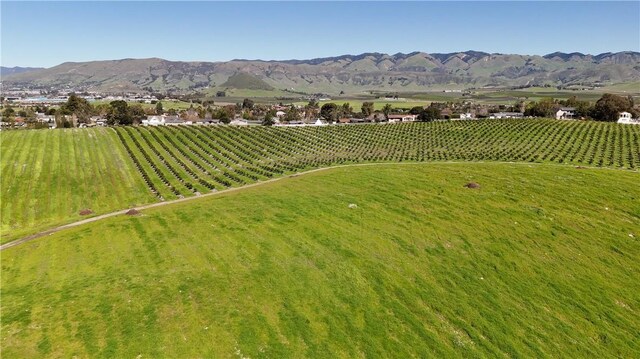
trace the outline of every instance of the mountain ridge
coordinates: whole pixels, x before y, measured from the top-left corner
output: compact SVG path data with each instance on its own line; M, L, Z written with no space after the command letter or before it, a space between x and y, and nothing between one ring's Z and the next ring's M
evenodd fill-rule
M505 54L469 50L464 52L438 53L415 52L390 54L375 52L300 60L259 60L237 59L217 62L195 61L172 61L159 58L105 60L85 62L66 62L53 67L9 75L3 78L4 85L32 88L69 88L100 91L127 91L188 92L222 90L249 83L254 87L260 82L260 88L313 93L361 92L370 91L424 91L436 88L554 86L608 84L640 81L640 51L609 52L593 55L576 52L569 53L555 52L543 56L533 55ZM230 77L242 74L245 81L229 81Z
M4 76L21 73L27 72L31 71L44 69L45 68L39 67L22 67L18 66L12 67L7 67L1 66L0 69L0 76Z

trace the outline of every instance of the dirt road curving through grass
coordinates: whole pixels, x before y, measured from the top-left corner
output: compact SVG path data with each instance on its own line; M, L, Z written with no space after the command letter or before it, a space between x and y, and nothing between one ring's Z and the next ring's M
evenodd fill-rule
M517 162L471 162L452 161L448 162L415 162L393 163L366 163L343 165L330 166L292 174L246 185L239 187L231 188L220 191L212 192L193 197L182 198L174 200L155 203L136 207L136 210L141 211L152 208L178 203L196 200L202 198L229 193L282 180L316 172L339 168L352 167L375 166L417 165L466 164L472 165L477 164L505 164L535 166L552 166L569 167L566 165ZM0 251L58 232L67 229L102 220L108 218L120 215L125 215L131 208L125 209L100 215L59 226L43 231L0 245ZM576 168L603 169L616 170L610 168L580 166Z

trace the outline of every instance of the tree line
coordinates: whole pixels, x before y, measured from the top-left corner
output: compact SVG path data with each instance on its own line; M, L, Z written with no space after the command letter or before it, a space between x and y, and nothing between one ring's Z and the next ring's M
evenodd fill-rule
M541 117L554 117L556 112L560 106L574 108L574 116L578 118L593 119L591 120L612 122L617 121L621 112L627 112L631 113L633 118L640 116L640 112L634 107L634 101L632 96L622 96L606 93L598 100L593 104L588 101L583 101L579 100L574 96L566 100L556 100L552 98L545 98L538 101L529 103L526 107L524 113L525 116Z
M141 104L117 100L101 104L93 105L83 98L72 93L66 101L57 108L53 107L48 108L39 106L16 110L10 107L5 107L2 112L4 122L10 122L17 116L24 118L31 128L48 127L36 121L36 112L55 116L56 126L60 128L75 127L83 123L89 123L92 116L103 116L109 125L133 125L138 124L149 115L164 114L179 116L184 120L194 120L200 118L212 118L226 124L239 115L244 119L258 121L267 126L274 124L276 118L288 123L320 119L332 123L342 118L365 118L373 122L387 121L392 112L408 113L416 116L418 121L428 122L448 116L443 115L444 110L461 109L460 103L447 103L433 102L426 106L416 106L410 109L394 109L388 103L380 110L375 110L373 102L364 101L358 112L347 102L342 104L326 103L321 106L317 100L312 99L304 106L289 105L285 110L283 116L276 116L276 110L273 105L259 104L248 98L234 105L217 106L213 108L213 101L205 101L180 112L174 109L165 110L162 102L157 102L154 108L143 108ZM519 101L511 106L499 106L515 112L523 112L524 116L553 118L557 110L564 106L574 108L574 117L602 121L617 121L620 113L625 111L631 113L633 118L640 117L640 111L636 108L632 97L612 94L605 94L594 103L579 100L574 96L564 100L545 98L527 103ZM285 106L280 102L281 108Z

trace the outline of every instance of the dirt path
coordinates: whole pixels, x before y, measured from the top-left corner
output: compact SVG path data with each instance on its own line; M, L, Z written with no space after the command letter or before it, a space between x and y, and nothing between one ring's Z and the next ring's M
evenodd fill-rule
M567 167L567 165L518 162L477 162L415 162L393 163L368 163L341 165L320 168L271 179L242 186L204 194L197 196L183 198L170 201L160 202L134 208L139 211L141 211L152 208L178 203L195 200L202 198L229 193L278 181L285 179L322 171L339 168L352 167L375 166L419 165L465 164L502 164L525 165L533 166L538 165L547 165ZM132 208L130 208L100 215L56 227L16 240L0 245L0 251L55 233L62 230L75 227L108 218L124 214ZM605 169L610 168L579 166L582 168Z

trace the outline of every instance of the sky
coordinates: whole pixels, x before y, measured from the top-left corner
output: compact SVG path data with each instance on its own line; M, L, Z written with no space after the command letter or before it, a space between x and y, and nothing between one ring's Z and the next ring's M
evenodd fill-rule
M256 59L269 60L306 59L372 52L390 53L421 51L431 53L445 53L471 50L511 54L542 55L557 51L596 54L605 52L640 51L640 1L615 2L595 1L584 2L528 1L370 2L359 1L345 2L215 2L211 1L191 2L144 1L140 2L16 2L1 0L0 5L0 61L2 66L49 67L65 62L157 57L177 61L227 61L233 59Z

